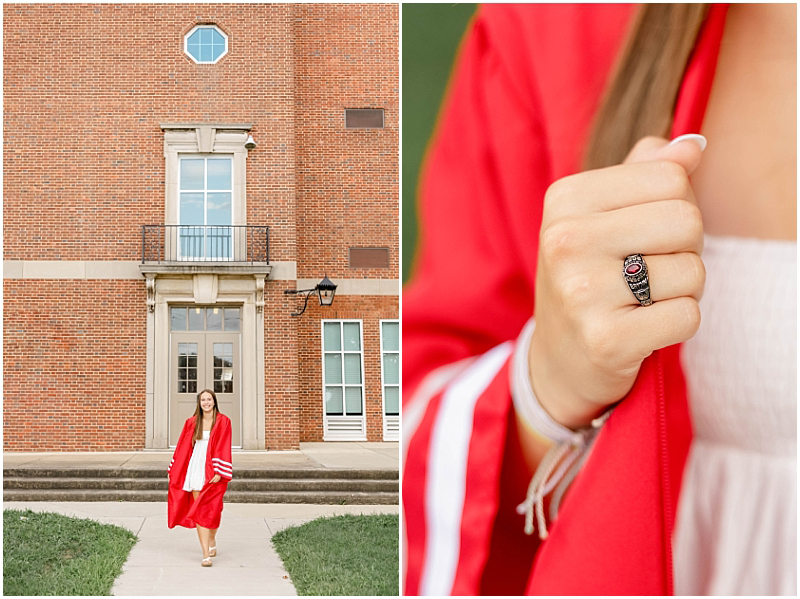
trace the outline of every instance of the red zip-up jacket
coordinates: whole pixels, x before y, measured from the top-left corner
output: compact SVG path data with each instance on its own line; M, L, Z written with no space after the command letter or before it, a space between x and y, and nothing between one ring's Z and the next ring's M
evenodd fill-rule
M192 438L194 433L196 420L194 415L186 420L173 456L169 469L168 511L168 527L182 526L192 528L197 524L206 528L215 529L219 527L223 505L223 497L232 478L232 432L230 419L223 414L218 413L213 427L210 432L207 448L205 470L205 485L195 501L191 493L183 490L187 470L194 446ZM220 475L220 480L214 484L209 481L216 475Z
M420 187L420 246L413 280L403 295L404 589L406 594L672 594L672 535L681 478L692 435L678 345L660 350L644 361L633 388L603 427L588 459L565 498L545 542L523 534L523 519L513 508L524 499L528 480L515 437L508 367L517 335L533 313L538 241L544 194L551 182L578 171L591 124L616 56L620 52L635 8L630 5L555 5L487 5L481 8L463 44ZM713 79L727 5L712 5L685 73L676 108L672 136L699 132Z

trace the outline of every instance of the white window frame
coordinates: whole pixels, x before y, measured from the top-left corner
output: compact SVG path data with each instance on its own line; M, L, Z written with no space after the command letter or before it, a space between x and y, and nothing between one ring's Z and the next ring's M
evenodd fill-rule
M164 225L179 225L180 181L180 158L186 156L230 156L233 160L232 182L233 186L232 205L232 226L246 225L246 160L249 152L245 146L251 128L251 124L160 124L164 134L164 152L166 165L165 206ZM240 256L244 256L246 252L244 235L240 235L234 244L234 262ZM169 241L170 254L168 260L177 260L177 227L172 227L173 236Z
M400 429L400 415L399 410L397 415L387 415L386 410L386 402L385 391L387 386L385 382L384 369L384 354L397 354L398 358L399 377L402 372L401 368L400 351L401 346L400 325L399 319L380 319L379 324L381 377L382 412L383 428L383 441L399 441L400 437L399 433ZM393 323L398 325L398 350L384 350L383 323ZM400 382L398 378L398 383L389 385L398 389L398 396L401 402L400 393Z
M323 441L367 441L366 418L367 408L364 363L364 330L363 319L320 319L322 398L321 405L324 425L323 430ZM362 406L361 415L347 415L344 376L342 371L343 415L328 415L325 403L325 389L327 385L325 369L325 354L330 353L339 353L342 357L342 366L344 370L344 342L343 327L344 323L359 323L360 349L357 353L360 355L361 381L360 385L361 389ZM325 347L325 323L340 323L342 349L337 352L326 352ZM357 352L345 352L352 354ZM348 386L358 386L352 384Z
M209 24L197 25L190 30L184 37L184 53L196 64L212 65L216 63L229 53L230 45L230 41L227 34L220 28L217 25ZM225 41L225 49L217 59L213 61L202 61L194 58L188 49L188 40L194 33L201 29L214 29L221 35L222 35Z
M233 227L235 223L236 205L236 195L234 191L236 187L234 154L183 153L179 153L178 158L178 169L177 173L178 183L177 220L180 225L189 227L202 225L181 225L180 197L183 192L193 192L198 193L202 191L204 195L204 224L203 257L183 256L181 252L180 234L178 238L178 243L176 249L178 260L199 261L210 261L214 259L205 255L207 226L231 227L231 241L229 261L236 260L234 243L235 233ZM208 185L208 159L229 159L231 171L231 185L229 190L211 190L211 192L227 192L231 194L231 225L208 225L208 201L207 196L209 192ZM200 190L183 190L181 184L181 166L182 160L204 159L204 188Z

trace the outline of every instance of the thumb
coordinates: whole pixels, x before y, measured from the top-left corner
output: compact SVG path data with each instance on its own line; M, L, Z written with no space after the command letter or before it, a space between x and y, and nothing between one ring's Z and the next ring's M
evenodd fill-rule
M666 160L678 163L686 170L687 174L691 174L698 166L707 143L706 137L698 134L686 134L669 141L663 138L650 136L643 138L637 142L624 161L625 164L662 160Z

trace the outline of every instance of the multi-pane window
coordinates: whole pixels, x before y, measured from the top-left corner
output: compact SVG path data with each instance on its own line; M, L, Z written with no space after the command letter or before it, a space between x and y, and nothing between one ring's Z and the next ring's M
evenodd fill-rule
M241 307L170 307L170 331L240 331L240 315Z
M227 36L219 29L212 25L201 25L196 27L185 36L185 51L196 63L216 63L227 51Z
M178 393L197 393L197 369L198 347L198 343L178 343L178 375L177 379L178 385Z
M233 193L232 158L228 156L216 157L191 156L180 158L179 181L179 225L180 223L179 257L183 259L198 259L228 261L232 259L232 199Z
M177 371L178 393L197 393L199 379L202 387L210 384L206 378L208 365L206 352L213 351L213 391L221 395L235 393L234 384L235 359L234 343L217 336L201 345L197 342L178 342L177 346L178 358ZM170 332L215 333L238 333L241 329L241 307L214 307L192 306L186 307L170 306Z
M323 380L325 403L325 413L329 416L363 416L363 356L360 321L325 321L323 323Z
M214 363L214 380L213 384L215 393L233 393L233 343L213 343Z
M381 339L382 373L384 408L385 416L398 416L400 411L400 394L399 390L400 378L400 360L399 321L381 321Z

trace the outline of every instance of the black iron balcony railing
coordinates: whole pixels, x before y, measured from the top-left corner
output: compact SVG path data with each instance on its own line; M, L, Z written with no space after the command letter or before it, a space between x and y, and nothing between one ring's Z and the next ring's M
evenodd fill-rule
M257 264L269 264L269 227L244 225L215 225L211 226L189 225L142 225L142 263L207 262L219 262Z

